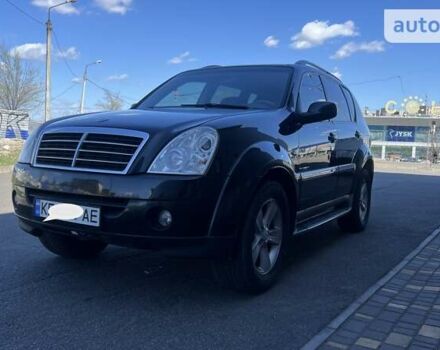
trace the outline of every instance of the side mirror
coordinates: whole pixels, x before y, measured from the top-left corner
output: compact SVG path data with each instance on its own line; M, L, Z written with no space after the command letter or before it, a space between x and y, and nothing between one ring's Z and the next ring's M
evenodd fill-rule
M290 114L287 118L280 123L279 128L279 132L283 135L287 135L291 134L297 130L303 125L317 122L331 119L336 117L337 113L337 107L335 103L329 102L324 102L315 102L311 104L307 112L303 113L295 113Z
M332 119L336 117L337 113L337 107L335 103L331 102L313 102L310 106L307 112L303 113L297 114L297 122L303 124L307 124Z

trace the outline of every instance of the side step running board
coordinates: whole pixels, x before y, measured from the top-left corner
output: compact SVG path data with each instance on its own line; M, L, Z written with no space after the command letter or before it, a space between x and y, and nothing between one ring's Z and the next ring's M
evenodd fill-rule
M347 208L344 208L336 210L318 217L313 218L309 220L299 223L296 225L296 229L293 234L295 234L294 235L303 233L329 222L342 216L350 212L351 211L351 207Z

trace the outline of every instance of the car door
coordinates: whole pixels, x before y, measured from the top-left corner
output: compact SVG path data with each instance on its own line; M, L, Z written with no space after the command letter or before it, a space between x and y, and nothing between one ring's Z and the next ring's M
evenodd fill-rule
M334 122L337 136L335 140L334 158L334 163L337 167L337 197L341 197L352 193L352 189L355 171L355 167L354 158L360 142L359 135L356 128L354 103L350 92L337 80L331 77L323 76L322 79L327 100L336 104L338 108L338 112Z
M335 127L331 121L322 121L303 125L298 133L299 137L299 146L297 154L296 170L300 180L300 211L329 201L335 198L336 177L332 154L334 148L335 132ZM296 112L301 113L307 112L310 105L315 102L327 100L326 99L322 83L319 75L313 72L308 72L302 75L296 107Z

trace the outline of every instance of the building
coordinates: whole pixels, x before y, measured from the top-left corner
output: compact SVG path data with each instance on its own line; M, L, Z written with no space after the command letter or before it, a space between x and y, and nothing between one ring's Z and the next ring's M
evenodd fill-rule
M396 110L397 102L393 101L388 101L384 108L372 113L365 109L365 119L370 129L372 144L371 150L376 158L385 159L405 159L423 160L435 158L439 157L440 137L440 107L434 102L429 106L417 97L410 97L405 99L400 108Z
M437 126L440 127L440 117L424 116L367 116L365 118L370 129L372 144L372 151L375 157L383 159L398 158L413 158L421 160L429 159L429 154L440 142L440 136L436 129Z

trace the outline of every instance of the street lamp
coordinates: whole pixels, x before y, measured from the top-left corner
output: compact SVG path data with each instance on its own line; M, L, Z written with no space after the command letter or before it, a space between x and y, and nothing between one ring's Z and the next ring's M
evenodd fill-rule
M84 113L85 94L86 88L87 76L88 68L89 66L102 63L102 60L97 60L95 61L85 65L85 67L83 77L83 83L81 99L80 104L80 113Z
M51 35L52 33L51 10L54 8L67 4L76 2L76 0L67 0L61 3L48 7L48 18L46 24L46 73L45 96L45 122L50 118L50 108L51 78L51 51L52 39Z

